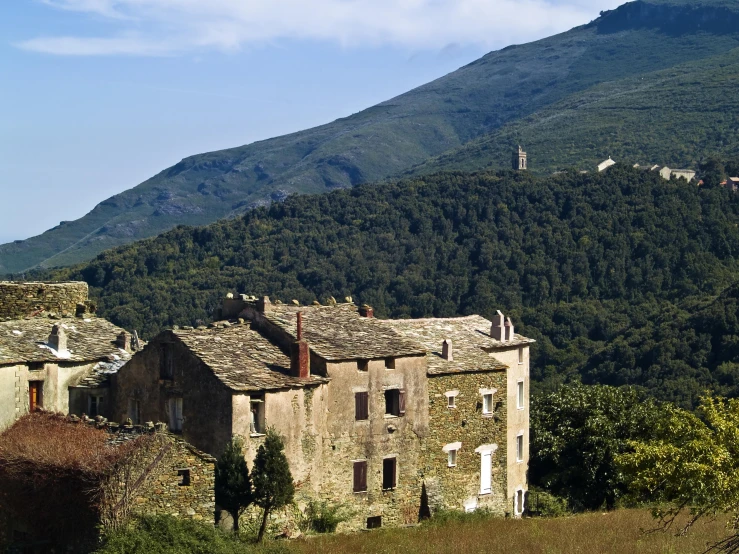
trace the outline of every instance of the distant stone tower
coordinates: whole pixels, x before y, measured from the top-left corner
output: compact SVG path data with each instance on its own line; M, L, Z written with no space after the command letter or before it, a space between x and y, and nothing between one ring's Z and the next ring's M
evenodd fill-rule
M519 144L517 153L514 153L513 158L513 168L518 171L527 170L527 154L522 149Z

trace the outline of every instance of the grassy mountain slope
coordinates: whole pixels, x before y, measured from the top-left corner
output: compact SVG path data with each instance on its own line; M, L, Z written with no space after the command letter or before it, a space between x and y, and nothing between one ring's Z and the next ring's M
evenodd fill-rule
M190 157L136 187L104 201L84 217L27 240L0 246L0 272L17 272L39 265L46 267L85 260L110 247L154 235L180 223L196 225L235 215L293 193L315 193L388 178L436 156L501 129L501 135L493 141L500 155L493 159L507 165L512 147L522 138L512 125L528 117L542 117L543 110L590 91L593 87L721 56L739 45L739 12L726 7L722 0L689 2L636 1L604 14L592 23L540 41L493 52L447 76L357 114L317 128L237 148ZM652 135L629 137L635 145L650 143ZM688 151L685 163L703 151ZM607 137L610 141L617 150L619 136ZM532 150L532 164L537 159Z
M544 179L511 171L483 174L440 174L397 184L365 185L324 195L298 196L234 219L199 228L180 227L153 238L104 253L88 264L44 274L45 278L86 280L99 300L102 315L149 338L163 327L205 322L226 292L241 292L303 302L349 295L374 306L379 316L416 317L479 313L490 317L499 308L512 315L522 331L538 339L532 369L534 378L545 386L569 380L633 384L646 387L657 396L691 406L704 387L739 395L739 365L729 363L736 350L736 293L721 293L733 284L739 265L739 196L728 191L667 182L655 175L618 165L603 175L570 173Z

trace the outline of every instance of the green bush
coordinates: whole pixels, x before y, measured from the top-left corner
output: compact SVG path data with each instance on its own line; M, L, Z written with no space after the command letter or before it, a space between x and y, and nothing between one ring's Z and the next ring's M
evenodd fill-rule
M451 523L471 523L492 518L492 514L487 509L478 509L472 512L465 512L454 510L439 510L432 512L432 517L425 523L436 526L442 526Z
M302 527L306 531L313 531L317 533L334 533L340 523L347 521L352 515L341 505L332 505L325 502L319 502L311 501L308 505L304 514Z
M535 489L531 489L528 494L527 505L527 515L535 517L561 517L572 513L568 508L566 499L554 495L546 491Z

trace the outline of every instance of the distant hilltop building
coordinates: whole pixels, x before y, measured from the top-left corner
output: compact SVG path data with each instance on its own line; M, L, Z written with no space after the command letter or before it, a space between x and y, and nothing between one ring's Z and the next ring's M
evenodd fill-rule
M612 160L610 156L609 157L609 158L598 165L597 168L598 172L602 172L614 165L615 165L616 162Z
M527 153L523 151L520 145L518 147L518 151L514 153L513 158L513 169L515 170L522 171L527 169Z
M684 178L687 182L691 182L696 177L696 171L688 169L672 169L666 166L653 165L643 166L639 164L635 164L633 167L637 169L652 171L658 171L661 177L666 180L670 180L672 176L677 179Z

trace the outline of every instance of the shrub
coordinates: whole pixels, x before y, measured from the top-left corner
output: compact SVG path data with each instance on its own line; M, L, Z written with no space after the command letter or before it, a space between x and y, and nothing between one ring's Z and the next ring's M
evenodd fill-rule
M559 517L572 513L568 508L566 499L557 496L543 490L535 489L531 489L528 494L527 505L527 515L535 517Z
M332 505L326 502L321 502L311 501L307 507L303 519L303 528L307 531L313 531L317 533L334 533L340 523L347 521L352 516L343 505Z

